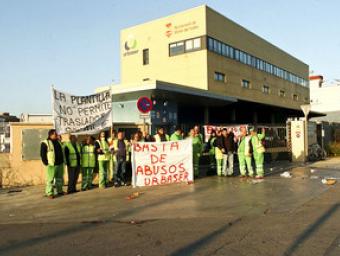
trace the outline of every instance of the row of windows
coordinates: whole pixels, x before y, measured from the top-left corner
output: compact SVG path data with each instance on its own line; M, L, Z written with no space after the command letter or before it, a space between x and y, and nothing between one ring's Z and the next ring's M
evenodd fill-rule
M257 69L271 74L286 80L303 86L308 87L308 82L304 79L278 67L263 60L253 56L245 52L223 43L215 39L208 37L208 50L229 58L234 59L242 63L253 67Z
M200 38L195 38L177 42L169 44L169 56L173 56L187 52L189 52L199 50L201 49L201 38L199 37Z
M241 83L241 85L243 88L250 89L250 81L243 79ZM270 94L271 90L270 91L270 86L266 85L263 85L262 88L262 92L265 94ZM278 95L281 97L285 97L286 95L286 94L285 90L281 89L280 88ZM299 99L299 98L297 94L293 94L292 97L294 101L298 101ZM305 101L308 101L308 98L305 98Z

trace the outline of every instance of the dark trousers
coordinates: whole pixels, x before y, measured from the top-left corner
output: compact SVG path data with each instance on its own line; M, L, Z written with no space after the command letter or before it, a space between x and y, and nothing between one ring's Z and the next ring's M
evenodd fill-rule
M121 158L117 157L116 168L116 178L115 182L122 182L126 183L126 158Z
M68 173L68 187L67 192L70 193L75 192L76 190L76 186L78 179L80 171L80 167L79 166L75 167L69 167L69 166L67 167Z

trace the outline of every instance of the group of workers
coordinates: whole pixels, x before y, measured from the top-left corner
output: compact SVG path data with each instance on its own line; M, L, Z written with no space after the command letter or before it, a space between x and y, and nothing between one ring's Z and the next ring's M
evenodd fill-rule
M193 154L193 162L194 176L198 177L200 173L199 165L201 156L205 149L204 139L200 131L200 127L196 126L190 130L186 137L182 130L179 126L175 128L174 133L169 136L163 127L158 128L156 133L153 137L147 132L138 131L132 136L131 140L127 140L123 131L119 131L116 135L113 131L109 139L105 131L100 132L97 139L92 136L87 136L82 144L79 143L76 136L71 134L68 142L62 142L61 138L57 133L55 129L51 129L48 133L48 138L41 143L40 155L43 163L46 167L46 184L45 195L52 199L56 196L64 195L63 188L64 165L67 167L68 181L67 194L78 192L76 186L80 172L82 177L81 188L82 191L87 190L92 188L94 170L98 167L99 188L106 188L112 180L115 187L123 186L127 186L127 164L129 163L131 151L131 144L138 142L155 142L176 141L189 138L192 140ZM252 128L248 132L246 128L241 127L240 136L235 137L231 129L220 129L213 131L207 144L210 161L210 167L217 170L217 176L232 176L234 172L233 162L234 155L237 151L241 177L246 177L246 169L249 177L254 177L254 172L252 166L252 156L254 157L256 166L256 178L262 179L264 175L263 168L264 152L264 148L261 141L264 139L264 130L260 135ZM109 175L110 171L116 174L110 179Z

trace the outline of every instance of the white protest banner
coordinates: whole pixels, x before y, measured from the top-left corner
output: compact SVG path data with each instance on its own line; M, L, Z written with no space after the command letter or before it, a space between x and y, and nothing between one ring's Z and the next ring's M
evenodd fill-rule
M112 102L110 89L96 94L85 96L76 96L56 90L52 87L52 97L53 117L55 128L59 134L71 133L82 134L91 134L96 133L112 125Z
M241 127L243 127L246 129L248 129L248 125L244 124L239 124L241 125L233 125L223 126L205 125L204 128L204 132L205 142L209 142L208 141L210 137L212 132L217 130L221 130L225 128L228 129L230 129L234 134L236 139L238 136L239 138Z
M149 186L160 185L183 182L193 182L193 175L192 140L190 139L170 142L148 142L146 143L142 142L134 143L132 146L132 183L133 187L140 186Z

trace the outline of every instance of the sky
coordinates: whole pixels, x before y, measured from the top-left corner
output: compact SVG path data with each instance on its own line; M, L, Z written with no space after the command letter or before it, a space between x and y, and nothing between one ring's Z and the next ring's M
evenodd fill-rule
M340 24L339 19L340 1L336 0L236 0L213 0L209 1L191 0L146 0L140 1L94 0L0 0L0 112L9 112L16 115L23 113L46 114L51 113L51 85L58 89L78 95L92 94L97 86L120 82L119 45L119 34L121 29L125 28L204 4L205 4L301 60L309 65L314 75L322 74L327 81L340 78Z

